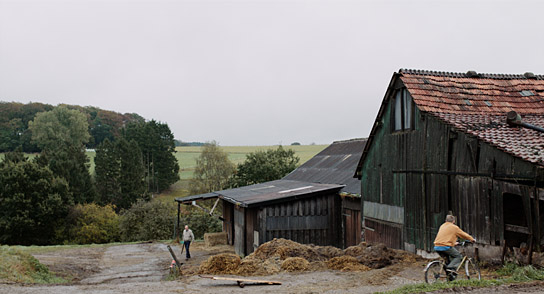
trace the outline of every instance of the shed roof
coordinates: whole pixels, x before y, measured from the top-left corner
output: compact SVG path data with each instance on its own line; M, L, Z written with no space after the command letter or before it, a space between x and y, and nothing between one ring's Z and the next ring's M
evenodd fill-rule
M343 141L336 141L299 167L283 178L285 180L295 180L315 183L332 184L337 184L346 185L341 191L354 195L360 195L360 182L352 176L360 159L366 143L367 139L352 139Z
M328 191L336 192L344 187L344 185L311 183L307 182L288 180L278 180L247 186L204 194L191 196L174 199L179 202L188 202L201 199L206 199L218 197L224 200L242 207L248 207L266 204L274 202L280 202L287 201L293 198L297 198L315 195L315 194Z
M530 73L520 74L484 74L471 71L464 73L443 72L407 69L402 69L394 74L377 117L376 122L382 115L388 100L393 92L396 81L400 79L406 87L412 97L414 102L421 111L432 115L459 131L467 133L505 152L522 159L540 165L544 165L544 134L534 130L509 126L506 122L506 114L510 111L515 111L521 115L523 121L539 127L544 127L544 76ZM367 150L374 136L375 126L369 137L369 143L365 148L357 169L360 170Z

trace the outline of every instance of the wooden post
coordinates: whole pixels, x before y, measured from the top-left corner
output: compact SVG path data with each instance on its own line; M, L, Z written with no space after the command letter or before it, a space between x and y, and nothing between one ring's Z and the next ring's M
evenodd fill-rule
M182 203L178 202L178 207L177 218L176 235L176 241L178 244L180 240L179 236L180 230L180 208L181 204Z

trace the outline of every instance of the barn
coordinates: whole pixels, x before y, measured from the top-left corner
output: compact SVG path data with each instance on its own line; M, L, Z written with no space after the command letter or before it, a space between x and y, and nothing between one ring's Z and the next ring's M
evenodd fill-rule
M361 229L360 212L360 185L358 180L353 177L353 172L359 161L366 140L362 139L335 142L282 179L248 186L180 198L176 198L178 205L183 204L190 205L200 200L217 199L222 202L223 231L227 233L229 244L234 245L235 251L241 255L248 255L261 244L276 238L286 238L303 244L330 245L338 247L345 247L360 242Z
M533 249L538 250L543 243L544 172L544 76L530 73L520 74L486 74L474 72L458 73L401 69L392 76L355 174L361 181L364 240L371 242L380 242L392 247L422 253L432 251L435 236L447 213L456 214L458 226L478 239L477 252L482 258L499 259L508 247L527 247L531 256Z

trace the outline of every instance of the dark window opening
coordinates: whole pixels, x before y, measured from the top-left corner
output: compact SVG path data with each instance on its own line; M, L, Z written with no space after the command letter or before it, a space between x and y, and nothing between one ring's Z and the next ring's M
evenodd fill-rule
M414 108L411 95L409 93L406 89L401 89L395 94L394 105L394 131L399 131L411 129L413 128L413 114Z
M528 242L528 234L527 221L524 207L522 197L519 195L508 193L503 193L503 205L504 227L504 238L508 247L520 247L521 243Z

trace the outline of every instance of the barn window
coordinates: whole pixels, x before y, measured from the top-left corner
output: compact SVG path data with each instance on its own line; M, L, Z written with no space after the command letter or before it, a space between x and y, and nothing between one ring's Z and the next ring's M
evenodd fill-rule
M396 92L394 102L394 131L400 131L414 128L413 127L413 108L412 97L406 89L402 89Z

